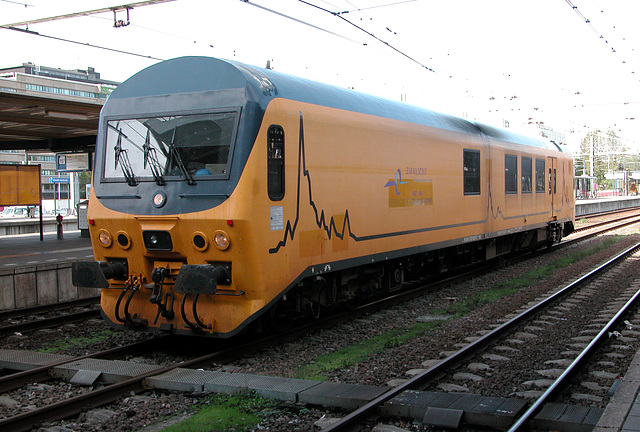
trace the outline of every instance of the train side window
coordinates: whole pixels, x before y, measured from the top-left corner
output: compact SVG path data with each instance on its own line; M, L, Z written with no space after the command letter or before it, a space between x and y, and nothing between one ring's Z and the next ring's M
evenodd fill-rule
M505 192L509 194L517 193L517 180L518 176L517 171L517 156L511 155L505 155Z
M476 150L471 150L465 149L463 159L464 195L479 195L481 191L480 187L481 183L480 174L480 151Z
M536 193L545 193L545 159L536 159Z
M521 187L522 193L532 193L532 159L529 157L522 157L521 163L522 168Z
M268 196L273 201L278 201L283 199L285 192L284 151L284 131L282 127L277 125L273 125L269 127L267 134L267 150L268 188Z

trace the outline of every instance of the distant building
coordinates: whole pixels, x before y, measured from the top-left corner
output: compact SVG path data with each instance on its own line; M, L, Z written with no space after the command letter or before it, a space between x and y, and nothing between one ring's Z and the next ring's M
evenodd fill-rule
M67 96L84 98L105 99L112 90L120 84L117 82L100 79L100 74L90 67L86 70L69 70L40 66L30 63L24 63L20 66L7 68L0 68L0 91L27 93L33 92L40 93L50 93Z
M116 88L119 82L104 80L100 78L100 74L90 67L85 70L67 70L43 66L38 66L32 63L23 63L22 66L0 68L0 92L8 92L20 94L35 95L49 94L49 97L54 97L66 100L86 100L87 98L104 102L109 94ZM73 207L78 198L78 192L70 189L74 183L70 173L56 173L56 154L42 151L6 150L0 150L0 164L41 164L41 174L43 207L48 210L54 206L54 198L56 210ZM70 183L52 183L50 178L68 178Z

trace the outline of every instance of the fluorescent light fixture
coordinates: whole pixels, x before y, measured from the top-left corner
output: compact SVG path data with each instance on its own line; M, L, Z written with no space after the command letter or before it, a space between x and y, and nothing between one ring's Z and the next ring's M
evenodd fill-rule
M89 120L89 116L87 114L75 113L64 112L50 111L46 111L45 116L49 117L65 119L74 120Z

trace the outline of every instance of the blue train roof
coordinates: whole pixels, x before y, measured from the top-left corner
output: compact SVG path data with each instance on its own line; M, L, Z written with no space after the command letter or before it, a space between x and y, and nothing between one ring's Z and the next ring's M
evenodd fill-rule
M474 134L482 133L495 139L526 145L560 151L559 147L539 139L484 125L477 124L464 119L440 113L401 102L394 101L270 70L247 65L239 62L206 57L182 57L162 62L145 69L124 82L110 95L109 99L115 99L236 89L243 90L247 98L256 102L264 109L273 98L281 98L419 124L448 130Z

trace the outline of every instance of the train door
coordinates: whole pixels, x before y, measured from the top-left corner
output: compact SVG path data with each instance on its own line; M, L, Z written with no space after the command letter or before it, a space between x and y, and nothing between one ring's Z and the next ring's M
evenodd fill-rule
M549 162L548 165L548 194L550 198L551 204L551 216L554 221L557 217L556 210L556 205L561 204L561 188L559 188L557 184L558 180L558 161L557 157L548 157Z

